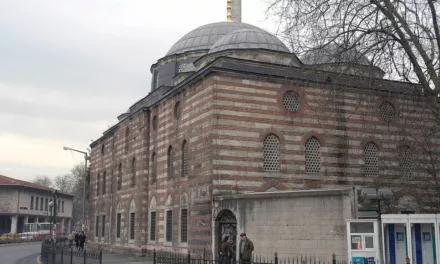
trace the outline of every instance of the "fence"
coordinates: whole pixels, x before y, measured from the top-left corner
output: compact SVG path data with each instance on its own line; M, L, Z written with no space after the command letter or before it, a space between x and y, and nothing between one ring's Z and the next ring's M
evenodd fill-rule
M156 252L154 249L153 254L153 264L236 264L241 263L233 258L220 260L220 259L214 257L205 251L204 251L203 255L199 255L183 254L163 252ZM253 255L251 262L251 264L347 264L347 261L341 261L337 259L335 254L325 259L332 259L330 260L324 260L317 257L301 256L301 255L283 258L279 258L277 253L273 253L273 257L267 257L263 256Z
M85 251L79 251L75 248L64 241L64 242L51 243L44 240L41 247L40 261L44 264L102 264L102 251L96 252L84 250Z

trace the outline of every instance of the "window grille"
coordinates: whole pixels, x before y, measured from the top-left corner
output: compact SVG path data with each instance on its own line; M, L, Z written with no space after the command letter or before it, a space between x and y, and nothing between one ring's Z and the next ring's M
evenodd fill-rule
M182 149L182 177L187 177L188 175L188 145L186 141L184 141Z
M99 216L96 216L95 225L95 237L98 237L99 235Z
M44 209L44 199L42 196L40 199L40 211L43 211ZM64 213L64 210L63 211Z
M181 241L182 243L186 243L187 241L187 233L188 225L187 227L188 219L188 209L181 209Z
M131 183L131 187L134 187L136 184L136 160L137 159L133 158L132 163L132 174Z
M377 145L372 142L370 142L366 144L364 151L365 171L365 176L378 176L378 150Z
M30 209L32 209L33 211L34 205L34 196L31 196Z
M119 240L121 233L121 213L117 213L117 217L116 230L116 238L118 238Z
M102 195L106 194L106 172L103 173L102 186Z
M168 170L168 179L171 180L174 176L173 159L173 155L172 148L170 145L168 152L168 158L167 162Z
M152 212L150 213L151 217L150 215L151 220L150 231L150 240L155 241L156 239L156 212Z
M39 197L36 197L35 210L39 210Z
M157 154L153 153L152 158L152 183L155 183L157 178L157 166L156 155Z
M122 164L119 164L118 171L117 185L117 189L120 190L121 190L122 186Z
M166 212L166 241L168 242L172 242L172 210L170 210Z
M104 238L105 236L105 218L106 218L104 214L102 217L101 235L101 237Z
M310 137L306 142L305 147L305 172L311 174L319 174L320 172L321 165L320 144L318 140L314 137Z
M174 109L175 115L176 120L180 120L181 112L180 102L177 102L175 106L175 111Z
M135 238L135 213L130 213L130 240L134 240Z
M399 156L400 164L399 163L400 167L401 176L406 177L408 178L412 176L412 159L410 149L408 146L405 146L401 148L400 153L400 158Z
M296 112L298 109L300 105L300 98L299 94L293 91L288 91L284 94L283 99L283 105L288 111L292 112Z
M97 187L96 195L99 196L100 194L100 174L98 174L97 176L96 189Z
M391 122L395 116L396 115L396 111L393 105L389 102L383 102L380 106L380 112L382 119L386 122Z
M268 134L264 140L263 147L264 145L263 157L264 161L263 162L264 171L273 172L279 171L280 167L279 146L279 140L277 136L273 134Z
M157 116L154 116L153 119L153 130L156 131L158 127L158 120Z

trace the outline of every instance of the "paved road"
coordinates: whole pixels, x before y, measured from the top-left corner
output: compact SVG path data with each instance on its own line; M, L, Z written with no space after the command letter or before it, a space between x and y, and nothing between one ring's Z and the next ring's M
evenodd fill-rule
M37 258L40 254L41 247L41 243L31 243L27 244L20 244L0 246L0 264L35 264Z

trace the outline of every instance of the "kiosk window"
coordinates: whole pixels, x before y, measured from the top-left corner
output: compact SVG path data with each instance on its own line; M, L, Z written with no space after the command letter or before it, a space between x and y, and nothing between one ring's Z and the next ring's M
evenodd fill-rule
M373 234L374 232L374 227L373 223L363 222L358 222L354 223L350 223L351 234L352 233L369 233Z
M365 249L374 249L374 241L373 236L365 236Z
M362 250L362 236L360 235L352 235L351 238L351 249L354 250Z

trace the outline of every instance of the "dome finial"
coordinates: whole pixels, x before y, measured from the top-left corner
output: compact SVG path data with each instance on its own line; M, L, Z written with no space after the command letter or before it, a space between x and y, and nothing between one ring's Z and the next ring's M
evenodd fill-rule
M241 0L227 0L227 21L230 22L241 22Z

